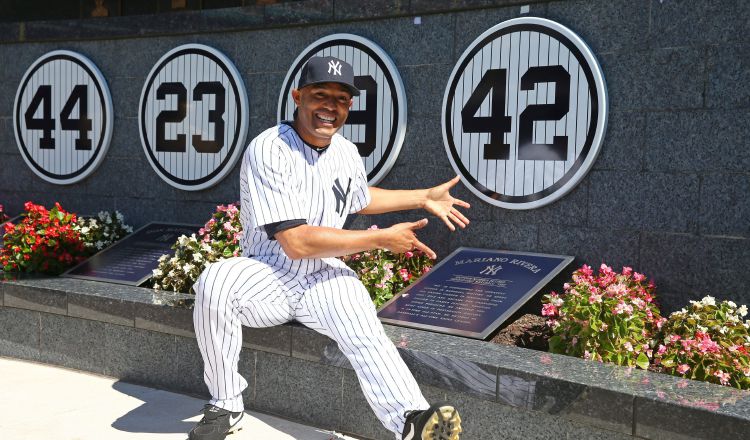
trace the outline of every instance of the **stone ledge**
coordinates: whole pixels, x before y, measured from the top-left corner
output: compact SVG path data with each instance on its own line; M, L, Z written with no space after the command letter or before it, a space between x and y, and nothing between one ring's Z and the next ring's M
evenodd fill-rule
M705 438L730 437L750 429L750 393L706 383L584 361L580 359L417 330L385 325L385 330L429 397L454 399L467 407L467 426L473 434L470 438L492 438L500 422L490 414L513 413L513 420L546 418L567 430L567 437L582 432L613 438ZM0 283L0 355L28 359L104 374L130 381L203 396L207 394L202 378L202 361L194 339L191 310L174 305L190 296L98 282L63 278L24 278ZM249 407L325 427L374 438L390 438L374 418L364 425L348 420L345 412L330 409L366 406L349 363L332 340L296 323L267 329L243 328L244 341L239 370L250 382L244 398ZM543 436L540 426L515 426L520 435ZM489 407L488 416L478 416Z

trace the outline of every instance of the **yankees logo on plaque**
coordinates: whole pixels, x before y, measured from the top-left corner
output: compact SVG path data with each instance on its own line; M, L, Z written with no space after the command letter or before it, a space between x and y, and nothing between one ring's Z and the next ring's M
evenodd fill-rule
M112 136L113 118L112 101L106 81L100 71L89 59L78 53L62 50L57 50L48 53L36 60L24 75L17 91L14 107L14 125L16 141L25 162L40 178L55 184L70 184L80 181L95 171L105 155Z
M318 40L307 47L296 59L287 74L280 93L278 109L278 122L293 119L295 105L290 92L297 86L303 65L313 56L331 56L344 60L353 66L355 78L354 83L361 92L360 96L355 97L346 123L341 129L340 134L357 146L368 174L368 184L374 185L381 181L390 170L398 157L405 136L407 107L403 83L393 61L379 46L367 39L351 34L334 34ZM329 69L334 75L339 66L331 65Z
M461 56L450 77L443 101L442 124L445 146L452 165L469 189L482 199L496 206L513 209L532 209L551 203L571 191L586 175L599 153L606 126L608 104L604 79L599 64L586 44L568 28L547 19L526 17L507 21L490 28L475 40Z
M240 156L248 127L248 101L245 86L236 67L224 54L210 47L196 44L189 44L175 48L162 57L151 70L142 91L139 108L139 122L141 141L147 157L153 168L164 181L177 188L190 191L208 188L219 182L229 173Z

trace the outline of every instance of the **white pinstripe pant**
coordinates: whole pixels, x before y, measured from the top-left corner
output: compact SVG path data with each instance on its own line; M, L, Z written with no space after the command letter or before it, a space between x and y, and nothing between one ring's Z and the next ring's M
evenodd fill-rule
M252 327L269 327L295 320L333 339L352 364L366 399L384 426L399 438L404 427L404 411L429 407L412 375L393 344L384 332L368 293L353 272L343 269L329 269L306 275L290 274L288 270L271 266L252 258L237 257L210 264L195 283L196 299L194 313L194 324L199 347L204 361L204 378L212 396L211 404L234 412L243 410L242 392L247 386L247 382L238 372L238 363L242 340L241 325Z

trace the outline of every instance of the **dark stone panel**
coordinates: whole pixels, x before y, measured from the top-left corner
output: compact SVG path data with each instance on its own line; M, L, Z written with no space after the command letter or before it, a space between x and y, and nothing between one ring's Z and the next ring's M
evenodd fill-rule
M62 187L58 185L54 185L38 177L26 163L23 159L19 150L0 155L0 179L3 183L3 191L9 191L38 192L54 194L64 192L69 192L71 187L80 187L80 183L70 186Z
M104 331L105 344L104 362L99 358L99 363L105 365L105 374L116 377L124 381L139 384L161 387L174 388L174 383L178 374L175 336L157 332L148 331L115 325L105 324Z
M483 222L473 222L469 227L464 230L458 230L451 235L450 246L453 249L460 246L486 248L521 251L537 251L538 243L539 226L532 224L518 224L502 223L495 221Z
M137 304L135 308L135 327L141 329L170 334L190 338L195 338L193 322L193 314L192 309L174 307L170 305L146 304Z
M699 283L694 289L700 289L700 298L704 295L711 295L720 300L731 300L741 304L750 304L750 293L747 288L750 283L750 273L745 270L738 270L738 268L750 267L750 239L743 239L714 237L703 237L702 242L702 251L700 256L701 270L699 277Z
M747 238L750 234L750 206L747 202L747 197L750 192L750 175L744 174L709 174L702 178L700 198L700 233L704 235L724 235Z
M413 166L417 164L421 166L444 166L448 163L441 130L439 129L439 122L435 117L415 116L408 119L404 141L396 163L397 166Z
M314 27L288 27L271 30L260 30L249 32L241 32L234 35L236 42L236 58L233 60L242 74L275 72L285 74L298 54L308 45L320 37L325 35L325 28L316 26ZM277 97L282 85L280 80L274 87ZM277 49L283 47L283 51Z
M38 312L7 307L0 307L0 355L9 357L32 360L39 360L40 356L39 347L40 349L40 313Z
M49 289L39 289L16 285L9 283L2 283L2 289L4 292L4 306L44 312L63 315L67 314L67 295L63 292L56 291Z
M678 2L651 0L651 24L650 29L651 45L658 47L669 47L693 45L704 45L745 40L743 29L747 29L747 18L750 14L750 3L743 0L690 0Z
M107 160L116 157L123 157L127 158L144 171L154 173L151 167L147 163L139 135L138 127L139 121L137 117L128 118L115 115L113 130L113 134L107 156ZM144 168L145 164L149 169Z
M104 329L110 324L44 313L41 316L40 357L41 362L92 372L99 374L107 374L107 369L103 360L111 353L113 347L107 345L107 340Z
M348 0L346 1L339 1L335 2L334 15L334 20L368 19L372 19L378 17L406 14L409 8L409 2L401 0L377 0L373 1L367 0Z
M400 353L410 370L419 383L439 387L444 390L464 392L486 400L494 401L497 393L497 368L489 365L481 365L444 355L424 352L402 348Z
M647 46L649 35L646 31L649 27L650 0L619 0L602 2L586 0L579 1L558 1L549 4L545 17L558 22L568 27L581 37L591 48L594 53L610 52L631 49L639 49Z
M330 338L311 329L298 325L288 326L292 331L292 337L291 356L297 358L309 361L343 368L352 369L350 362L340 350L336 342Z
M363 436L367 438L382 440L393 440L393 433L385 429L372 410L363 393L356 375L353 371L345 371L343 381L343 404L341 412L341 419L338 431L353 433L358 436ZM427 401L431 403L445 400L445 391L436 387L420 384L420 390Z
M333 0L307 0L303 2L286 2L266 5L264 19L267 24L280 25L295 25L319 23L329 21L333 19Z
M672 311L681 307L686 304L688 299L700 299L695 296L701 281L701 275L703 264L701 239L693 235L685 234L666 234L642 233L640 249L640 271L646 275L655 282L660 304L667 310ZM666 292L678 293L681 298L675 298L671 295L665 295Z
M535 224L540 225L548 223L572 226L583 226L587 224L588 218L587 214L589 194L589 181L585 179L560 199L539 208L522 210L509 209L498 207L493 209L492 219L503 223L520 224ZM491 207L488 202L480 202Z
M113 72L111 76L105 76L106 80L109 87L112 100L113 110L115 117L137 118L139 113L139 106L142 89L144 85L144 78L135 76L127 77L123 76L119 76L117 72Z
M452 56L451 49L454 43L454 18L448 15L429 15L421 18L419 24L415 24L413 17L397 18L385 20L370 20L362 22L341 23L330 26L329 33L351 33L369 39L382 48L398 67L399 73L403 76L402 66L416 66L438 64L451 64ZM360 13L369 14L378 14L374 8L362 9ZM336 5L336 12L339 8L339 4L348 4L348 2L343 2ZM395 0L402 4L407 3L402 0ZM411 90L405 86L407 93ZM388 2L394 0L380 0ZM438 93L442 96L442 89Z
M536 4L536 2L512 2L507 0L500 3L501 6L505 6L511 3L516 3L515 7L507 7L480 9L456 14L456 31L455 44L452 58L454 63L459 59L473 41L490 28L495 25L513 18L524 16L546 16L548 7L547 3ZM530 5L528 14L521 14L520 5ZM447 76L440 93L441 100L447 81ZM494 1L490 0L486 3L493 4L498 4ZM451 64L451 71L453 67Z
M439 185L452 179L455 175L452 169L444 165L434 167L406 165L398 165L393 167L391 171L377 186L386 189L415 189L428 188Z
M177 201L175 204L176 208L176 212L173 213L170 221L192 224L203 226L211 217L216 210L217 203L209 201L197 202L199 201ZM219 201L223 204L236 201L235 198L231 198L226 201Z
M647 143L644 156L645 167L649 170L668 171L695 171L699 172L712 171L726 172L730 171L746 172L750 165L750 152L743 147L746 137L746 122L750 116L750 110L746 109L652 113L648 114L647 131Z
M613 228L642 229L672 232L697 232L698 220L694 214L698 211L699 197L699 178L694 175L659 173L635 173L595 171L590 174L589 221L589 225L607 225Z
M674 109L702 108L703 104L705 62L705 53L704 49L688 48L666 48L649 51L629 51L610 54L600 54L599 59L607 85L607 91L611 110Z
M750 106L750 45L722 45L709 47L708 69L708 81L706 95L706 103L708 107L719 107L726 108Z
M133 327L135 318L135 303L119 298L110 298L85 294L68 293L68 316L110 323L125 326Z
M197 191L178 191L176 195L178 201L188 201L199 202L204 201L213 203L214 207L220 204L225 205L239 201L240 195L240 172L242 159L240 155L237 162L232 169L220 182L209 188ZM238 147L244 149L244 144ZM202 223L208 220L208 216L203 222Z
M256 350L274 353L288 356L292 356L292 340L293 330L291 326L287 325L264 328L256 328L242 327L243 339L243 347L247 347Z
M651 439L697 439L720 438L735 438L739 433L747 432L750 427L750 422L742 419L724 416L703 408L699 405L695 408L688 408L676 405L672 402L662 402L653 399L635 398L635 409L636 413L634 431L635 436Z
M20 155L19 150L14 133L14 123L12 117L0 117L0 155ZM1 161L5 164L5 159Z
M607 128L601 150L593 166L593 170L617 170L640 171L643 167L643 159L646 139L654 139L646 136L646 116L641 112L630 112L610 111L608 118Z
M91 195L106 196L110 201L113 194L113 188L117 188L117 197L141 197L149 195L151 188L146 184L155 174L151 166L145 163L145 158L114 157L105 157L101 165L83 184L82 192L87 196ZM96 212L101 209L95 209Z
M177 203L172 199L131 198L123 197L115 197L115 208L120 211L129 219L129 223L135 228L141 227L150 222L155 221L160 221L177 222ZM203 210L201 217L206 219L212 214ZM195 221L196 225L204 221Z
M613 229L578 228L556 225L541 225L539 233L539 251L544 253L570 255L577 259L565 270L569 272L585 264L597 269L603 262L617 270L624 266L630 266L639 271L639 232Z
M334 429L339 424L342 393L343 369L308 362L290 357L261 352L257 352L255 375L256 379L254 409L265 412L282 415L289 418L326 429ZM292 370L296 374L288 374Z
M210 399L210 394L203 378L203 360L195 338L176 337L175 341L176 357L175 368L177 372L171 385L173 385L175 390L200 396L206 399Z
M453 67L451 64L431 64L422 66L403 66L399 68L404 82L404 87L407 92L407 100L409 103L409 117L423 115L433 118L436 122L435 129L439 128L438 122L441 114L442 108L443 95Z
M485 7L491 4L499 5L519 3L515 0L498 0L494 1L490 0L410 0L410 11L415 14L422 13L431 13L451 10L456 9L468 9ZM535 2L533 1L526 1L525 4Z
M378 419L367 401L362 391L356 375L353 371L345 371L343 377L343 398L341 405L340 416L336 430L346 432L350 432L369 439L386 440L392 440L394 434L386 429Z
M248 385L246 389L242 391L244 406L247 408L252 408L256 399L256 368L258 352L247 349L241 350L238 366L238 371L243 378L247 381Z
M263 8L255 6L221 9L201 11L183 11L174 13L156 14L145 16L129 16L113 17L101 20L36 21L25 23L25 40L30 41L58 40L63 36L68 40L77 40L118 37L148 36L210 32L219 29L224 31L253 28L263 26ZM294 11L294 16L284 21L274 13L274 17L266 17L270 20L274 18L273 24L287 23L292 24L313 22L313 17L319 16L312 7L304 10Z
M0 23L0 42L7 43L16 42L20 40L21 30L21 23Z

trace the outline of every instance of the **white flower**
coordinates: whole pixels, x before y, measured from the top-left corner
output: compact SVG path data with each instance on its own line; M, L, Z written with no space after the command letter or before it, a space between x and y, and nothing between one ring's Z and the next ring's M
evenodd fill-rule
M702 304L704 305L711 306L715 306L715 298L711 296L705 296L701 301Z
M708 329L706 327L699 325L697 325L697 330L701 332L706 333Z
M98 218L103 221L108 217L108 213L104 211L100 211L99 213L98 211Z
M722 326L719 330L719 331L721 334L725 334L728 330L729 329L725 326Z
M124 217L119 211L115 211L115 216L119 222L123 222L124 221Z
M154 269L152 272L153 276L156 277L160 277L164 274L163 273L160 269Z
M735 304L733 301L727 301L727 304L732 308L737 308L736 302Z
M744 317L747 315L748 311L748 309L746 305L742 305L737 309L737 313L742 317Z
M81 228L80 231L83 234L88 234L90 230L90 228L85 226Z
M95 244L96 248L98 249L102 249L104 247L105 243L101 241L97 241Z
M131 233L133 232L133 228L130 226L125 226L124 229L127 233Z
M199 263L200 262L203 260L203 256L199 253L195 253L193 256L193 259L194 261Z
M176 265L179 261L177 257L171 257L169 261L171 265Z
M178 238L178 242L180 246L186 246L187 244L189 239L188 238L186 235L182 235Z
M192 266L194 265L187 263L189 264L185 264L182 268L185 273L189 273L195 266Z
M161 263L168 259L169 257L169 256L165 254L161 256L160 256L158 260Z

